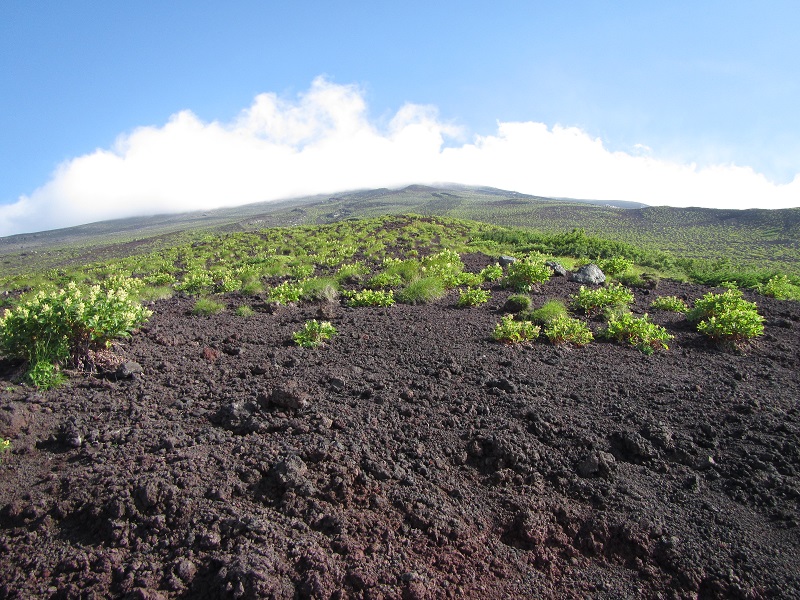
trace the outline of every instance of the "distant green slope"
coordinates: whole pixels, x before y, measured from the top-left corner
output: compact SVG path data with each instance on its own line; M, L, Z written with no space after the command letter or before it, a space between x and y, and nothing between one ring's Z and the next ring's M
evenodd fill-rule
M0 269L8 273L80 263L90 258L123 256L132 251L154 250L190 240L206 231L253 231L267 227L330 223L345 219L409 213L466 219L512 227L523 227L551 233L582 229L588 234L625 242L651 249L671 252L681 257L731 261L747 267L760 267L800 274L800 208L779 210L725 210L663 207L619 208L592 203L543 198L485 187L445 186L434 187L415 185L399 190L380 189L306 198L185 214L119 220L48 232L0 238Z

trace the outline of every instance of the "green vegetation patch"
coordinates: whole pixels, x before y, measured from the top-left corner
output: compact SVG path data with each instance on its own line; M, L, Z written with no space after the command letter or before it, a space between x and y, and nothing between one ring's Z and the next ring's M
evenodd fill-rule
M498 264L497 263L488 266L481 270L480 275L483 280L487 282L492 282L497 281L503 278L504 274L503 268Z
M668 349L667 342L673 337L663 327L651 322L647 314L637 318L629 313L610 319L602 337L633 346L645 354L652 354L659 348Z
M489 291L477 288L466 289L461 291L457 305L462 308L479 306L488 302L491 295Z
M570 344L581 347L590 343L594 338L593 334L586 323L580 320L565 314L560 314L546 320L543 330L544 334L552 344Z
M549 280L552 275L550 267L546 265L546 256L537 252L532 252L520 260L514 262L508 266L506 275L504 279L504 285L518 292L530 292L539 284L543 283Z
M303 289L302 285L288 282L283 282L269 289L267 295L267 301L275 303L285 305L298 302L303 295Z
M394 292L391 290L386 291L380 290L363 290L359 291L353 291L345 292L344 296L347 306L354 307L389 307L395 305Z
M587 314L595 314L606 307L613 306L628 306L633 302L634 298L633 292L629 288L625 287L618 283L611 283L604 287L592 289L581 286L578 293L572 296L572 307Z
M493 339L499 342L504 343L513 344L534 340L540 335L541 327L529 321L516 321L513 315L505 315L496 326L493 332Z
M596 261L597 266L602 270L605 275L613 277L617 277L623 274L633 266L633 261L621 256L614 256L605 259L601 258Z
M698 331L715 341L738 344L764 334L764 318L758 313L756 303L745 300L740 290L732 289L718 294L709 292L695 302L694 308L688 313L687 318L696 324Z
M236 309L235 314L240 317L249 318L255 314L253 308L248 305L241 305Z
M650 305L650 308L654 310L659 310L672 312L685 313L689 310L685 301L675 296L661 296L653 300Z
M8 309L0 319L0 347L6 356L24 359L29 363L29 379L38 387L53 387L62 381L59 366L81 366L88 357L90 351L108 348L113 339L128 336L132 330L146 322L153 313L134 298L142 283L131 279L113 278L107 281L108 288L97 285L84 289L71 282L64 288L47 293L41 291L12 309Z
M776 298L782 300L800 300L800 286L794 283L785 275L776 275L769 279L766 283L758 285L756 289L764 295Z
M398 300L403 303L414 305L431 303L444 297L446 290L445 282L441 278L434 276L430 276L414 280L398 293Z
M302 329L294 333L292 337L295 343L302 347L309 348L315 348L320 346L331 339L337 332L336 328L328 321L318 321L315 319L306 322Z
M524 318L544 325L556 319L568 316L568 312L564 302L558 299L553 299L546 302L540 308L529 311L524 314Z
M225 303L211 298L203 297L196 300L192 310L192 314L206 316L220 313L226 309Z

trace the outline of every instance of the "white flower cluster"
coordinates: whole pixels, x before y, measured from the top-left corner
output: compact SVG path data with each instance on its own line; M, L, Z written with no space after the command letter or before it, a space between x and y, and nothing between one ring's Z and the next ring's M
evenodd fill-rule
M92 342L106 345L114 338L127 335L129 331L143 323L151 316L152 312L138 303L131 295L131 291L138 289L141 284L138 280L114 276L101 285L96 285L83 289L73 282L68 283L65 288L49 292L41 291L15 308L6 311L0 319L0 344L9 354L28 358L34 347L44 342L50 347L63 349L76 341L76 337Z

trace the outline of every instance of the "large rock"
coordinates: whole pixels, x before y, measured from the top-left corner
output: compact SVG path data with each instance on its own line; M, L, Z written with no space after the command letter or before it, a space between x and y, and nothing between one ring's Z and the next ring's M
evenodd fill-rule
M581 267L576 271L570 274L570 280L579 283L597 285L604 283L606 279L605 275L599 267L592 263Z

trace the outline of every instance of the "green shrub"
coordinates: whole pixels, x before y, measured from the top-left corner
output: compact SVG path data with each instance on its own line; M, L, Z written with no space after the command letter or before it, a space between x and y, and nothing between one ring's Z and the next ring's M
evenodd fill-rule
M625 304L613 304L605 306L602 310L602 316L604 321L608 322L631 314L630 306Z
M249 296L254 296L259 294L264 291L264 289L259 279L254 279L248 281L242 285L240 292L244 295Z
M736 289L730 289L723 293L715 294L710 292L696 301L693 309L688 313L687 318L691 321L697 323L697 330L714 341L738 343L763 334L764 328L763 324L764 318L758 314L756 304L744 299L740 290Z
M651 280L644 279L642 276L637 273L629 272L624 272L615 276L614 279L621 284L629 287L646 288L652 285Z
M338 270L335 278L342 283L355 283L361 280L363 276L369 273L369 268L359 262L342 265Z
M490 265L484 268L480 273L482 279L487 282L492 282L497 281L503 278L504 273L502 268L499 264L495 263L494 265Z
M532 321L542 324L546 324L555 319L568 316L568 313L566 307L562 301L557 299L553 299L546 302L542 307L526 313L525 318Z
M304 280L300 285L302 289L301 299L309 301L317 301L334 302L338 300L339 294L338 285L335 279L323 277Z
M241 305L236 309L235 314L238 316L248 318L255 314L253 308L248 305Z
M572 317L564 313L562 313L546 320L543 330L544 335L554 344L562 344L567 343L579 346L584 346L590 343L593 339L593 335L587 324L580 320Z
M330 322L324 321L311 320L305 323L302 329L293 334L293 340L300 346L307 348L314 348L320 346L338 332Z
M651 302L650 309L659 310L682 313L688 312L688 307L683 300L675 296L661 296L663 297L658 297Z
M299 281L311 277L314 273L315 269L315 265L302 264L291 267L290 273L290 277L294 279Z
M383 272L392 275L399 275L403 282L409 282L419 277L421 269L421 264L416 260L412 259L402 260L395 258L388 258L383 260Z
M213 287L214 283L211 275L207 270L200 268L195 268L188 271L184 276L182 281L175 286L176 290L185 292L191 295L199 294L209 290Z
M765 283L759 285L756 289L764 295L776 298L782 300L800 300L800 286L793 284L786 275L775 275Z
M9 450L11 445L9 440L0 437L0 455L1 455Z
M531 299L527 295L521 294L514 294L509 296L504 305L503 310L512 313L519 313L528 310L531 305Z
M219 313L225 310L225 303L209 298L202 297L196 300L192 310L192 314L206 316Z
M634 299L633 291L617 283L611 283L606 286L594 289L589 289L582 285L578 293L572 296L572 307L577 310L581 310L587 314L593 314L606 307L617 305L626 306L632 303Z
M176 280L172 273L161 272L157 272L147 276L143 278L144 283L153 286L157 286L174 285Z
M706 294L700 299L696 300L694 304L694 308L688 312L687 319L692 322L697 323L712 317L717 317L729 312L745 310L757 313L757 307L754 302L750 302L744 299L741 290L737 289L729 289L722 293L716 293L710 292Z
M424 277L409 283L398 295L398 299L402 302L408 304L426 304L442 298L445 293L445 284L439 277Z
M354 307L364 307L369 306L384 307L388 307L395 304L394 294L392 290L385 291L377 290L361 290L363 291L344 292L347 306Z
M38 389L47 390L58 387L67 381L67 377L62 373L58 365L49 358L34 358L30 364L25 376L26 379ZM45 346L45 350L41 354L45 357L48 353Z
M496 326L492 338L501 343L518 343L535 339L541 331L541 327L529 321L515 321L513 315L505 315Z
M599 259L596 263L599 268L608 276L615 277L624 273L633 266L633 262L623 257L617 256L604 259Z
M221 294L228 293L240 290L242 286L241 282L237 279L228 277L225 277L215 282L214 287L214 292Z
M741 342L762 335L764 330L763 322L764 318L755 311L740 309L734 309L717 316L713 316L698 323L697 327L698 331L715 341L726 342Z
M471 288L466 290L461 291L457 305L462 308L479 306L488 302L490 295L489 291L476 288Z
M373 289L392 288L401 286L403 282L401 275L397 273L381 272L368 280L367 287Z
M529 292L533 290L536 285L543 283L549 280L552 274L551 268L546 265L546 257L539 253L531 253L524 258L509 265L507 271L504 281L505 286L513 289L518 292Z
M479 274L467 272L460 272L456 278L456 285L461 286L465 286L473 288L479 287L484 281L483 277Z
M139 301L144 302L167 299L173 297L173 289L168 286L145 286L137 295Z
M647 314L637 318L629 313L609 321L603 334L606 338L629 344L646 354L651 354L658 348L668 349L667 341L673 337L662 327L650 321Z
M134 299L142 284L138 280L114 278L105 283L111 287L94 286L83 290L71 281L65 288L48 293L40 292L0 316L0 349L9 357L21 358L29 362L34 384L42 383L44 387L61 380L58 367L69 362L80 366L90 351L109 347L112 339L128 336L131 331L145 322L153 314Z
M459 255L454 251L447 249L438 253L425 257L420 261L421 267L421 272L426 278L433 277L440 279L445 285L446 288L451 288L459 285L459 278L464 268L464 265Z
M292 303L295 303L299 301L303 293L303 289L301 285L287 282L282 283L273 287L268 290L267 301L285 305Z

